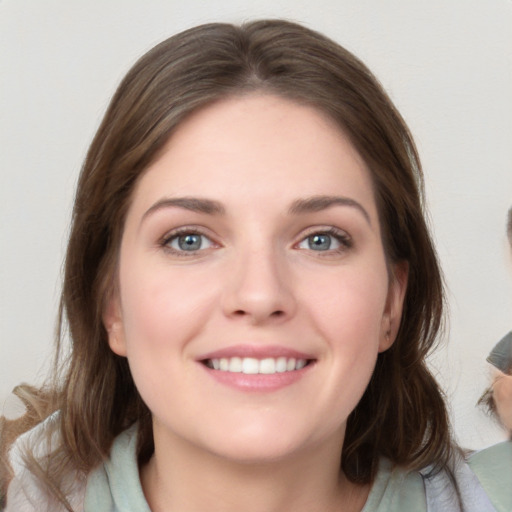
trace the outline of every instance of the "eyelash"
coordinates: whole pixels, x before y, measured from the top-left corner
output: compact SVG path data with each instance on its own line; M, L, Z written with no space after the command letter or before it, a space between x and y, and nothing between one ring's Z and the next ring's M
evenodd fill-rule
M159 241L159 244L165 251L181 257L185 257L198 254L206 249L193 250L189 251L183 250L178 250L170 246L171 242L182 236L189 235L194 235L206 238L213 247L218 246L212 238L197 228L183 226L168 233Z
M343 253L353 247L353 239L345 232L334 227L330 227L325 229L313 228L300 239L293 247L302 250L298 246L306 241L310 238L316 235L323 235L331 237L337 241L341 246L337 248L324 250L315 250L311 248L303 249L315 253L319 256L326 256L335 253ZM195 235L206 238L213 247L220 246L207 235L199 229L184 226L167 233L158 243L165 251L181 257L193 256L207 249L202 248L190 251L184 250L179 250L171 247L170 244L175 240L182 236L189 235Z
M304 249L316 253L320 256L332 255L334 253L342 253L354 247L353 240L345 231L332 227L324 229L312 228L310 232L303 236L296 246L306 241L311 237L318 235L326 235L332 237L340 244L339 248L324 250L326 251L316 251L313 249Z

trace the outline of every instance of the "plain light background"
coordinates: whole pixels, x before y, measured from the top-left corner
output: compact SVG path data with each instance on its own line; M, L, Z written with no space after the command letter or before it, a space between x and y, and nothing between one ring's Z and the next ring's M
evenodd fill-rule
M415 135L425 170L430 214L449 293L450 315L445 344L430 361L446 391L458 440L466 447L479 448L504 438L503 432L474 405L489 381L485 357L494 344L512 328L512 259L505 238L505 215L512 202L512 0L318 0L314 2L299 0L186 0L72 0L0 0L0 364L0 408L12 409L11 389L20 382L40 383L49 362L60 287L60 275L75 184L84 154L116 85L137 57L163 39L190 26L212 21L240 22L254 18L285 17L325 33L360 57L382 81Z

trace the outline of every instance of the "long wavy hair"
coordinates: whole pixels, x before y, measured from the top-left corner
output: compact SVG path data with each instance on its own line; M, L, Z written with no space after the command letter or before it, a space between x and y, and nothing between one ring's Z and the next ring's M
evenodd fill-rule
M58 482L69 468L86 473L107 457L115 436L135 422L139 422L139 459L146 462L153 452L151 415L135 387L126 359L115 355L110 349L101 315L112 288L125 216L137 181L155 159L180 123L192 113L219 99L261 91L316 108L333 120L352 142L370 170L382 229L383 244L389 262L408 261L409 275L402 320L394 345L379 356L366 393L348 419L341 466L348 479L357 483L372 483L381 456L414 471L429 466L439 469L449 466L452 444L444 398L425 361L442 327L444 301L442 275L425 219L422 170L415 145L406 124L377 80L363 63L345 49L320 34L296 24L278 20L263 20L236 26L228 24L208 24L187 30L162 42L138 60L117 89L89 149L78 182L66 259L60 314L61 331L57 340L56 379L45 390L30 394L28 388L20 388L26 402L44 403L32 424L55 410L61 411L54 428L60 432L61 445L50 458L58 463L45 465L41 477L66 500ZM63 359L62 332L68 331L72 349Z

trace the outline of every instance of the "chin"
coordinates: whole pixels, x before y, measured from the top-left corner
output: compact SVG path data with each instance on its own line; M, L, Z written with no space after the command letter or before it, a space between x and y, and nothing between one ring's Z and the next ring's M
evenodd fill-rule
M244 465L259 465L273 463L285 460L292 457L301 450L299 444L282 443L268 438L255 440L253 439L235 440L227 446L217 446L213 452L218 457L236 463Z
M265 464L288 460L317 449L321 445L332 441L340 446L341 450L343 434L338 429L334 433L325 431L317 432L304 429L298 430L296 425L287 425L283 422L275 423L260 423L254 422L250 425L222 429L218 436L213 435L208 440L210 451L220 457L241 464ZM217 441L212 443L216 437Z

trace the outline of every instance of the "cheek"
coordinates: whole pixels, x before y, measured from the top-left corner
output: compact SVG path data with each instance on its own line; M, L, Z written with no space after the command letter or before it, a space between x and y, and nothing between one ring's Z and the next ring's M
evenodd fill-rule
M165 265L136 265L132 258L125 267L120 269L120 281L122 285L120 292L127 359L138 391L150 410L157 411L166 406L161 400L170 400L165 391L167 385L172 387L174 400L181 396L186 396L193 383L193 374L189 353L190 341L194 339L204 324L214 301L212 286L199 286L202 280L200 275L170 268ZM186 403L179 406L185 409Z
M383 317L386 305L388 285L387 272L381 272L377 261L374 268L366 268L359 272L341 271L335 276L318 281L311 299L311 317L316 329L325 341L326 358L330 363L332 381L324 388L330 399L339 404L335 408L343 419L357 405L369 382L375 366L379 350L379 344L382 335Z
M333 343L347 350L364 351L366 346L377 346L380 338L383 317L386 306L388 285L387 274L369 269L358 272L341 271L334 275L325 277L321 280L317 278L315 287L307 287L312 290L310 302L316 324Z
M172 347L183 346L195 335L202 323L202 319L210 310L215 292L212 283L205 283L200 272L173 268L163 265L157 266L146 263L138 265L133 261L127 261L126 271L120 270L121 294L121 303L127 350L134 350L138 347L152 347L156 349L167 350Z
M382 320L387 298L387 273L364 268L357 272L352 269L338 269L329 276L316 274L315 286L311 286L311 279L306 279L302 285L304 293L309 290L307 302L310 306L302 310L308 312L307 322L314 330L315 335L319 335L323 342L321 355L322 363L318 368L322 370L321 381L315 393L315 403L324 405L322 410L329 409L329 414L323 427L329 432L336 430L347 418L357 405L369 383L378 356L379 342L382 331ZM304 332L307 327L302 324ZM377 261L376 269L380 268Z

